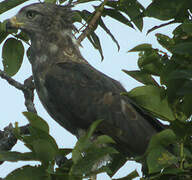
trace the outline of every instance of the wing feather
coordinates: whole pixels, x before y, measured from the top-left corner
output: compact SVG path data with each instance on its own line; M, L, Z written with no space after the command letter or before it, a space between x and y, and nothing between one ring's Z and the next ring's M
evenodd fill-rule
M72 133L77 135L78 129L87 129L93 121L100 119L104 120L99 129L99 133L111 135L119 144L127 147L127 150L140 154L144 152L151 136L157 132L157 127L161 128L157 121L152 125L148 120L143 117L131 103L129 99L120 95L120 92L125 91L123 87L116 81L112 79L91 67L90 65L71 62L65 62L63 63L57 63L48 70L45 79L45 88L47 89L49 100L56 110L50 113L52 117Z

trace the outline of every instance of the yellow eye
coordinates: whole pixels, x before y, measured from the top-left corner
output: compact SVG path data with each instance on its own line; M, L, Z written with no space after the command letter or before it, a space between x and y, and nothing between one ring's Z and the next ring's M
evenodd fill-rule
M27 11L26 15L28 19L32 19L36 16L36 12L34 11Z

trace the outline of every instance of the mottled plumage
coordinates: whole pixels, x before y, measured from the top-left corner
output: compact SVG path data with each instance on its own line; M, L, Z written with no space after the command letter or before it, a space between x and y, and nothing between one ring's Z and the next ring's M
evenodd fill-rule
M9 25L16 28L20 28L28 34L31 40L31 53L30 60L32 67L33 75L36 88L39 97L42 103L52 118L58 122L62 126L75 135L79 135L80 130L85 130L90 126L93 121L100 119L104 120L97 131L98 134L109 134L117 143L117 148L123 151L130 155L139 155L143 154L152 135L163 129L163 126L156 120L149 116L140 109L128 98L120 95L120 93L125 91L121 84L100 72L87 63L80 53L78 45L72 34L73 26L70 19L73 14L69 7L63 7L52 4L44 3L36 3L23 8L15 17L11 19Z

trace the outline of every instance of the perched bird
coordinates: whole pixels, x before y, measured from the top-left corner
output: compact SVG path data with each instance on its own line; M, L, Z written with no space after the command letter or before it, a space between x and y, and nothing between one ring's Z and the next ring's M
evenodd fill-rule
M32 66L33 77L37 93L42 104L53 119L70 132L78 137L84 131L96 120L103 119L103 121L97 130L95 134L106 134L112 137L117 142L117 148L130 156L141 155L145 152L150 139L153 135L163 129L163 125L155 119L149 116L142 110L131 100L127 97L119 95L122 92L126 92L120 83L100 72L90 65L82 56L79 49L79 45L71 32L75 29L74 28L71 18L74 12L67 6L60 6L49 3L36 3L25 7L20 10L17 15L8 20L7 28L15 28L20 29L26 33L31 39L30 56L29 60Z

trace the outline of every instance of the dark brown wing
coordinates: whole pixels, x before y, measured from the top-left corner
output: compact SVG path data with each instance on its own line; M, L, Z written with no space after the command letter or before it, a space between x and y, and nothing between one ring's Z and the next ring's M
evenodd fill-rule
M72 133L77 135L79 129L87 129L93 121L100 119L104 120L99 130L100 133L107 134L114 138L118 143L122 145L128 150L137 154L142 154L145 150L151 136L158 131L157 126L159 129L159 122L154 122L153 126L148 120L141 116L139 112L131 105L128 98L120 96L120 92L122 92L123 88L119 83L91 67L87 64L83 64L71 62L66 62L64 63L58 63L49 69L45 77L45 87L47 90L49 101L48 111L55 120Z

